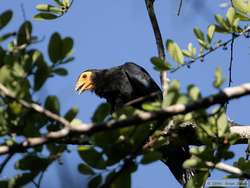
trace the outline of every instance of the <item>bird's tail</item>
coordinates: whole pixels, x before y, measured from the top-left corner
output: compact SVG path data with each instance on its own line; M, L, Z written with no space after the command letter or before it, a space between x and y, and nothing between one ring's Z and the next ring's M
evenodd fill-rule
M161 151L163 155L163 160L162 160L169 168L172 173L178 181L180 184L185 185L192 176L194 176L195 172L195 170L193 169L184 169L183 166L182 167L184 161L190 158L189 147L187 146L171 146L167 145L169 146L164 146L160 148Z

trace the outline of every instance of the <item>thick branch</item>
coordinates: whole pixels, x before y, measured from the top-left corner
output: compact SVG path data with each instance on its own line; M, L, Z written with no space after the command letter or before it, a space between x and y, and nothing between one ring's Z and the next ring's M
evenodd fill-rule
M90 135L97 132L106 131L113 129L138 125L149 121L169 118L179 114L185 114L195 110L204 109L216 104L222 104L230 100L244 96L250 94L250 82L236 87L227 88L220 92L214 95L209 96L199 100L186 105L182 104L173 105L159 111L155 112L139 112L134 116L130 118L123 120L113 120L97 124L84 124L76 126L69 125L59 131L49 133L41 137L33 138L28 138L24 141L22 143L11 146L4 145L0 146L0 155L13 152L22 152L31 147L34 147L40 145L45 144L51 141L56 141L66 137L72 132L83 134ZM60 122L58 123L64 123L57 118L53 120ZM20 104L25 104L24 102ZM52 116L49 117L52 118Z
M250 174L248 173L243 172L242 170L236 167L220 162L215 164L212 162L208 162L208 160L205 164L209 167L211 168L215 168L222 171L232 174L236 175L240 177L249 179L250 178Z

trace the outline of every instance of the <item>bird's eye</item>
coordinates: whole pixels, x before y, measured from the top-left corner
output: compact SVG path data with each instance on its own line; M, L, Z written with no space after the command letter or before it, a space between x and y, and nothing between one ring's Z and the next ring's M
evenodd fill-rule
M81 78L87 78L87 75L85 74L81 76L83 77Z

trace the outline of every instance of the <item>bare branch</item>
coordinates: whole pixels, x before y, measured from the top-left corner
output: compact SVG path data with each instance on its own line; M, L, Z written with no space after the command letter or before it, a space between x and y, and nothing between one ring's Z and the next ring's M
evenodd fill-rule
M72 132L76 134L90 135L97 132L106 131L119 128L126 127L137 126L142 123L154 120L165 119L172 117L179 114L185 114L200 109L204 109L216 104L223 104L228 101L237 98L250 94L250 83L246 83L236 87L227 88L222 91L218 93L204 98L186 105L180 104L173 105L159 111L153 112L144 112L140 111L134 116L124 120L113 120L96 124L82 124L78 126L74 126L67 123L65 127L59 131L51 132L41 137L32 138L28 138L20 144L14 144L13 146L1 145L0 148L0 156L7 153L24 152L27 148L38 146L47 143L51 141L56 141L66 137ZM43 109L41 113L63 125L65 125L60 116L47 115L51 113L44 113L44 111L48 111L38 105L39 109ZM34 106L23 100L19 100L22 105L29 108ZM8 89L4 87L0 87L0 90L6 93L10 93Z
M228 87L230 87L233 81L232 78L232 72L233 58L234 44L235 35L233 34L232 33L232 38L230 46L230 56L229 71L229 80Z
M8 97L17 102L23 106L29 109L31 109L44 115L48 118L57 122L65 126L66 127L70 126L70 123L64 118L48 110L47 110L40 105L39 105L35 103L30 103L21 99L17 99L11 91L1 83L0 84L0 93L3 97L4 96Z
M205 162L206 165L211 168L215 168L222 171L232 174L234 174L240 177L249 179L250 178L250 174L242 171L242 170L236 167L220 162L215 164L212 162L207 162L209 161Z
M177 16L181 15L180 14L183 2L183 0L180 0L179 6L178 9Z
M151 23L154 33L157 47L159 59L160 57L164 62L165 64L166 60L165 55L164 46L160 29L158 23L156 15L154 9L154 1L156 0L145 0L145 5L146 3L147 10ZM167 71L162 71L161 74L161 81L163 92L163 97L166 96L167 96L168 86L168 80Z
M15 153L10 153L5 159L0 166L0 173L1 175L5 167L13 156L14 154Z

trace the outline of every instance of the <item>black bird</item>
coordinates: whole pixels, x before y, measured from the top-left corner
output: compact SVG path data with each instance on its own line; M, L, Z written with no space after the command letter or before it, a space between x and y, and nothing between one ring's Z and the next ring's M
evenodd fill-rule
M94 91L96 95L107 100L107 101L111 106L113 111L120 108L124 105L130 101L144 96L148 96L153 93L158 94L148 98L147 97L147 101L151 101L162 100L162 94L161 90L146 70L140 66L134 63L125 63L125 64L115 67L108 69L90 69L83 72L79 77L75 86L75 90L81 93L87 90ZM183 162L190 157L189 150L188 146L167 146L160 149L166 159L162 160L169 168L177 180L183 185L188 181L193 174L193 171L189 169L184 169L182 166ZM138 107L138 105L134 107Z

